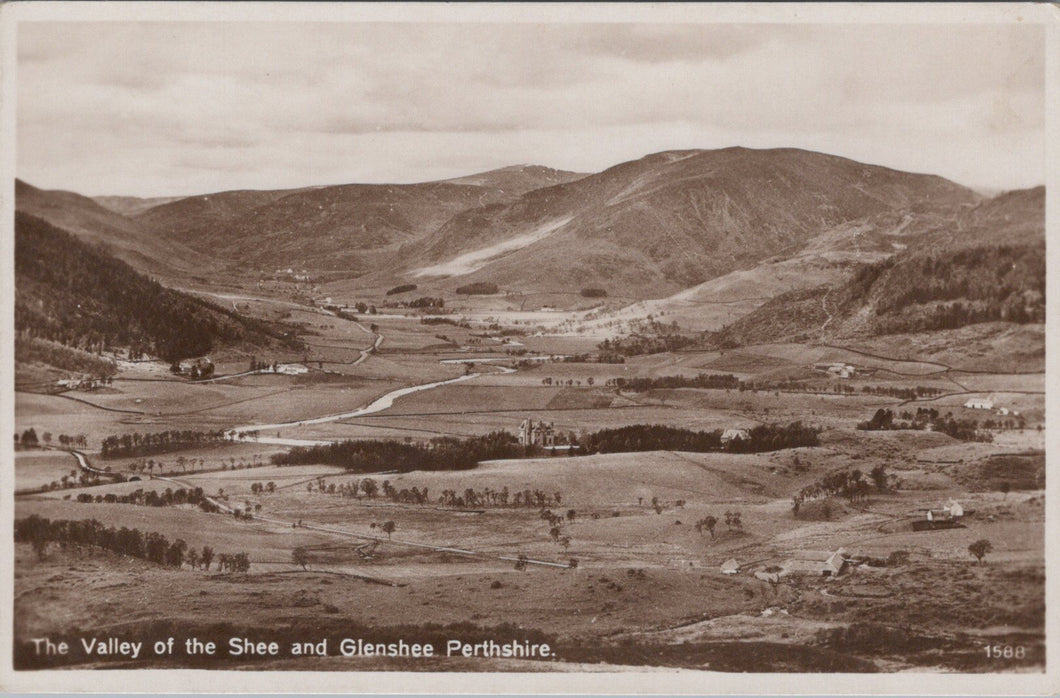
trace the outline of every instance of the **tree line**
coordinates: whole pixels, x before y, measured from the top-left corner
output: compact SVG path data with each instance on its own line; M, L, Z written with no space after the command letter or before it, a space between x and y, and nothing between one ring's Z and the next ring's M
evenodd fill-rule
M179 538L171 542L163 535L156 532L144 532L136 528L106 526L97 520L53 520L34 514L15 521L14 532L15 542L30 543L40 559L45 558L50 543L56 543L64 550L81 550L92 547L104 549L124 556L138 558L155 564L177 568L187 564L194 569L201 568L208 571L216 555L211 547L205 545L201 552L190 548L185 541ZM229 572L246 573L250 568L249 556L245 552L219 555L218 569Z
M512 433L497 430L485 436L468 438L438 437L420 445L390 440L350 440L309 447L297 447L270 457L274 465L326 464L340 466L351 472L410 471L421 470L430 471L474 469L480 461L535 456L535 449L521 445ZM659 425L635 425L593 432L577 438L574 443L586 454L674 450L700 452L754 453L818 445L820 429L797 422L784 425L758 425L746 430L746 438L736 438L722 443L722 430L698 431ZM348 496L357 496L357 491L365 486L363 482ZM410 491L407 496L417 499ZM371 498L375 493L365 491Z
M958 440L977 442L993 442L993 435L988 431L980 428L979 421L972 419L957 419L950 413L941 416L936 408L918 408L915 414L902 412L903 419L896 420L893 410L880 408L874 414L872 418L858 423L856 429L866 431L889 430L931 430L944 433ZM989 420L992 426L996 423Z
M701 452L725 451L736 453L750 453L772 451L790 448L818 445L820 429L805 425L798 421L785 425L759 425L747 430L747 438L735 438L723 444L721 430L699 431L660 425L647 425L641 424L618 428L601 430L590 434L580 440L581 447L586 454L670 450Z
M46 431L39 437L34 427L29 427L20 434L15 431L14 438L15 445L30 448L39 446L41 439L45 445L50 445L53 440L53 433ZM63 447L87 447L87 436L83 434L71 435L61 433L56 437L59 444Z
M105 459L124 457L136 457L182 450L204 445L214 445L227 442L228 440L223 430L206 431L184 430L168 430L163 432L141 434L137 431L131 434L111 435L104 438L101 445L101 456Z
M99 494L81 493L77 495L76 501L80 503L111 503L158 507L183 505L187 504L197 506L202 510L209 513L217 513L220 509L206 497L202 488L198 487L191 489L181 487L176 489L168 488L161 492L151 489L146 490L138 489L127 494L119 494L113 493Z
M474 468L480 461L516 457L522 454L516 438L508 432L496 431L484 436L461 439L453 437L438 437L421 444L412 444L389 440L344 441L309 447L296 447L284 453L272 455L271 462L276 465L327 464L340 466L351 472L374 472L388 470L407 472L415 470L457 470Z

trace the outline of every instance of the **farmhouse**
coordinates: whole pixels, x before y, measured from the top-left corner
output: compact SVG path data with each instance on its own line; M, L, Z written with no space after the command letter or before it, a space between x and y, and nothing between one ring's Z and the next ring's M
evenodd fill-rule
M928 521L939 520L955 520L963 517L964 513L962 505L955 500L951 499L940 509L935 510L929 509L926 513L926 518Z
M843 378L848 378L853 377L856 373L856 367L852 365L839 362L821 363L814 364L814 369L818 371L825 372L834 377Z
M749 439L749 432L745 429L735 428L731 428L725 430L721 436L721 443L726 444L738 439L742 441L745 441Z
M535 422L529 417L524 419L520 426L519 437L519 442L525 446L530 446L537 445L552 449L555 445L555 432L553 423Z
M739 573L740 565L734 558L730 558L721 565L720 569L723 574L733 575Z
M964 514L963 506L955 500L949 499L941 509L926 509L924 518L913 522L913 530L918 531L946 528L964 528L960 521Z
M992 410L994 405L991 400L983 398L971 398L963 404L965 408L973 409Z
M797 558L792 558L784 561L779 577L792 576L804 576L808 575L832 577L838 576L845 570L847 562L845 549L841 548L832 553L803 553Z

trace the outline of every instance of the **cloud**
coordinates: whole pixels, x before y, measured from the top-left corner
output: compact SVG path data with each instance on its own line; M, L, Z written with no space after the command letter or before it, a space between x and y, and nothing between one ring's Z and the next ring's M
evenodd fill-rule
M1044 172L1044 33L1040 26L962 25L793 25L262 23L35 23L19 25L18 173L32 183L92 193L161 195L248 187L267 188L353 181L422 181L526 161L590 172L658 150L735 145L811 147L903 169L935 172L970 184L1005 188L1039 183Z

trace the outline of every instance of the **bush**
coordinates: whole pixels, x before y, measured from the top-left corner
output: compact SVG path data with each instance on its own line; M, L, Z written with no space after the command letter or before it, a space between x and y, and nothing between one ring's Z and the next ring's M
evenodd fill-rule
M598 298L605 297L608 295L606 290L599 288L590 287L581 289L580 295L587 298Z

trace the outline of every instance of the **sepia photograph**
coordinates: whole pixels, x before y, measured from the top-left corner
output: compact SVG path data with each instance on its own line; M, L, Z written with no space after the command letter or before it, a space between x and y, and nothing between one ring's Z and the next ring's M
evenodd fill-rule
M464 690L777 691L1058 690L1047 664L1047 455L1046 206L1057 21L1047 6L565 5L100 4L43 3L3 7L4 395L3 541L4 686L57 690L93 686L204 690L224 686L438 691L464 674Z

